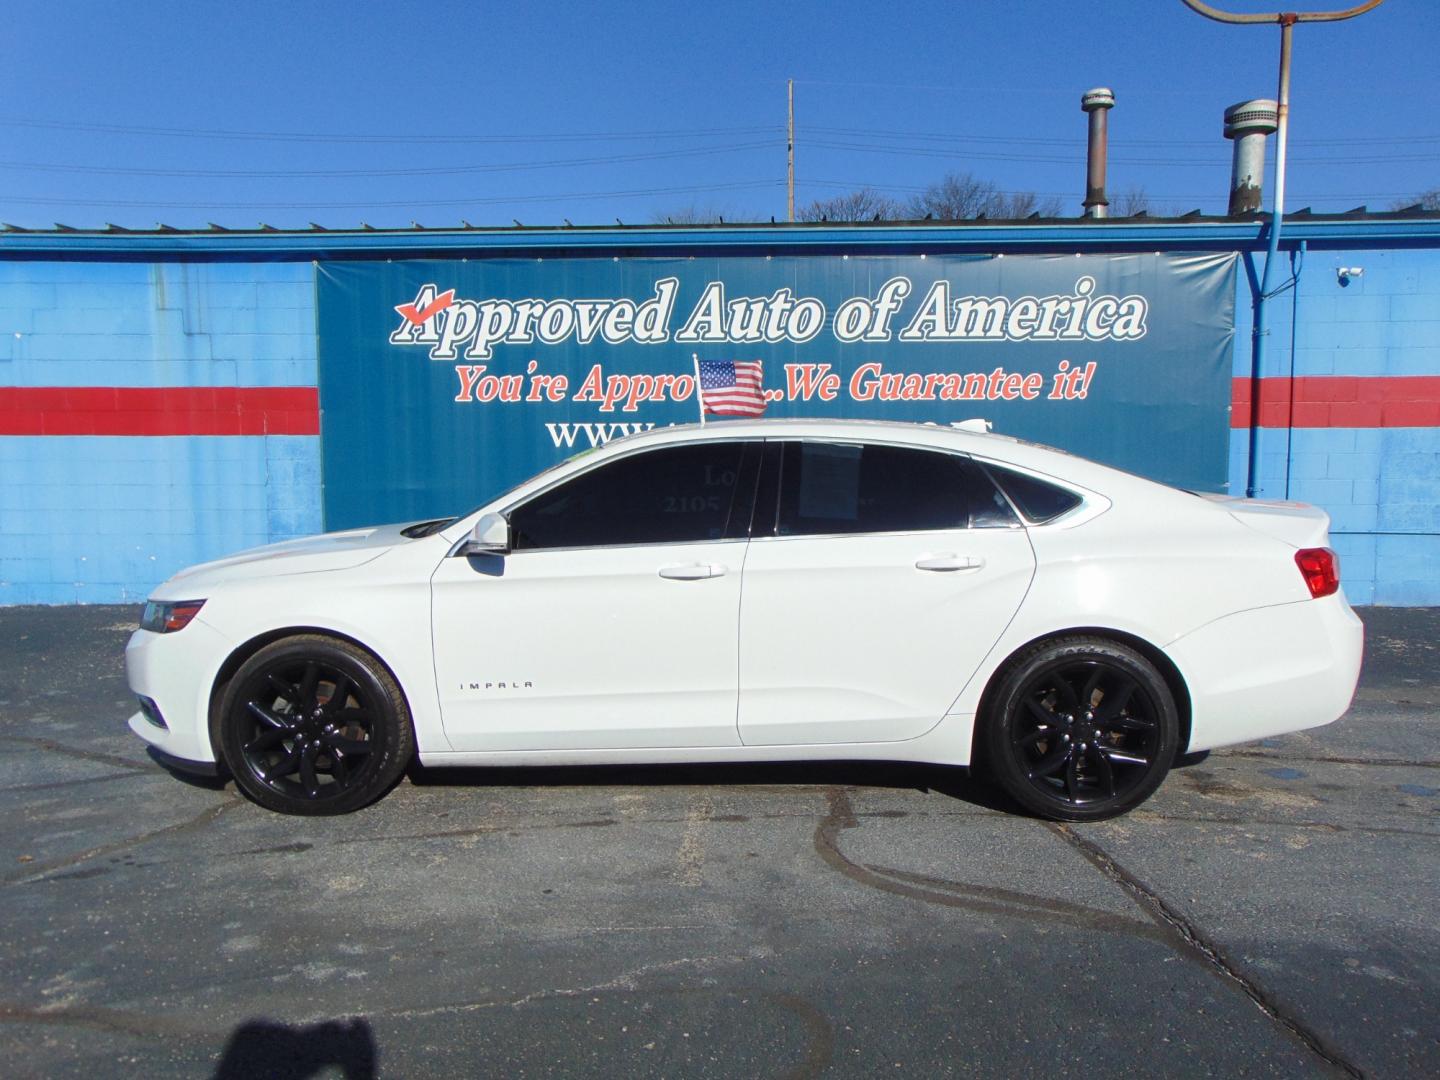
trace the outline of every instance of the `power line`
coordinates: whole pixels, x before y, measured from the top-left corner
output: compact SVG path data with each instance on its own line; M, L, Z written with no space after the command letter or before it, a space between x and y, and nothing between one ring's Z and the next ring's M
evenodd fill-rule
M752 142L713 147L686 148L663 151L528 162L459 166L387 169L255 170L223 170L127 167L74 164L0 161L0 169L93 174L203 178L218 178L375 177L469 174L579 167L703 156L776 148L773 142Z
M640 131L601 131L516 135L395 134L384 133L290 132L161 127L44 120L16 117L0 117L0 125L74 131L101 134L130 134L169 137L263 141L294 141L335 143L452 144L523 143L569 141L642 140L662 138L707 138L738 135L783 134L783 128L777 125L699 129L675 129Z
M0 195L0 203L70 207L117 207L186 209L265 210L352 209L486 205L530 203L679 194L782 186L783 180L755 180L719 184L541 195L490 196L437 200L398 200L275 202L182 202L161 200L83 199Z
M597 130L538 134L417 134L274 131L101 124L89 122L44 120L22 117L0 117L0 125L104 134L126 134L189 138L417 145L456 144L516 144L575 141L616 141L662 139L704 139L757 135L783 136L784 128L780 125L616 131ZM804 133L866 138L996 143L1003 145L1084 146L1083 138L902 131L885 131L865 128L806 125ZM1295 145L1324 146L1393 145L1421 143L1440 143L1440 135L1399 134L1391 136L1291 140ZM1214 147L1220 140L1146 139L1136 145Z
M205 169L133 167L46 162L0 161L0 170L129 176L220 179L248 179L345 178L466 175L583 167L699 157L777 149L775 142L763 141L716 146L681 148L640 153L602 155L526 162L399 168L307 169ZM808 143L812 148L876 154L968 160L1000 161L1080 167L1085 157L1017 154L898 145L871 146L860 143L818 139ZM1339 166L1438 161L1440 153L1342 158L1296 158L1296 163ZM1169 168L1229 168L1226 159L1144 158L1111 156L1111 164Z
M954 133L900 131L807 125L806 132L822 134L883 139L914 139L940 141L981 142L1005 144L1030 144L1084 147L1086 141L1083 136L1073 137L1003 136ZM1292 145L1319 146L1381 145L1402 145L1416 143L1440 143L1440 135L1397 134L1392 136L1291 140ZM1221 139L1154 139L1148 138L1131 140L1137 146L1178 146L1211 147L1223 144ZM1111 138L1110 147L1127 144L1127 140Z
M1084 164L1084 155L1068 156L1033 154L1012 154L988 151L957 150L948 148L898 145L869 145L862 143L818 139L808 142L810 147L865 153L923 157L950 158L1075 166ZM1440 161L1440 154L1408 154L1402 155L1351 157L1310 157L1293 159L1295 163L1319 165L1370 165ZM1155 158L1110 156L1110 164L1174 168L1230 168L1230 162L1224 157L1217 155L1209 159L1187 158Z
M882 192L922 193L928 191L929 187L830 179L807 179L804 184L849 190L868 188ZM1305 195L1305 200L1312 201L1345 200L1355 199L1370 200L1385 200L1414 198L1415 191L1385 193L1375 192L1346 192ZM1228 193L1183 194L1145 192L1152 202L1190 201L1209 202L1224 202ZM1043 198L1077 199L1081 193L1075 189L1060 191L1038 191L1027 189L1006 190L996 189L995 194L1008 196L1033 195Z

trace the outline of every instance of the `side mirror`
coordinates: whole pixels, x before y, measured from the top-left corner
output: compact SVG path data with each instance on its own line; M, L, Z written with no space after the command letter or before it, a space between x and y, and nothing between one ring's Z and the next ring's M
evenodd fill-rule
M494 554L504 554L509 552L511 544L509 522L503 515L496 513L487 513L480 518L472 530L464 550L465 555Z

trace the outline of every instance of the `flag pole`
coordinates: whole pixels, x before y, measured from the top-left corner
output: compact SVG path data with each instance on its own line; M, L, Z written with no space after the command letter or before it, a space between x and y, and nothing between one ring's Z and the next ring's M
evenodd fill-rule
M699 407L699 421L702 427L706 424L703 397L701 390L700 363L698 357L698 353L692 353L692 359L694 367L695 377L695 391L696 397Z

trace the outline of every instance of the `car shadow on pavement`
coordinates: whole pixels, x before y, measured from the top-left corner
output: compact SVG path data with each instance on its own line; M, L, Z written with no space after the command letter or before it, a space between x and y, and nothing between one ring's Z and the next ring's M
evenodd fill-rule
M261 1077L271 1080L303 1080L323 1074L332 1075L335 1067L346 1080L374 1080L377 1074L378 1051L371 1026L362 1018L334 1020L302 1027L295 1027L267 1019L248 1020L232 1031L212 1080L250 1080Z
M418 788L672 787L677 788L843 787L905 790L938 795L1011 816L1033 816L998 788L966 767L900 762L804 762L624 765L467 767L428 768L415 760L407 767L406 780ZM1172 768L1179 770L1201 763L1210 755L1206 751L1177 758Z
M1011 816L1035 816L969 767L899 762L802 762L626 765L463 767L428 768L415 759L408 765L403 779L418 788L670 787L678 788L843 787L906 790L939 795ZM222 791L232 783L227 773L209 777L176 769L157 759L173 778L203 790ZM1208 750L1176 758L1172 768L1180 770L1206 761Z
M895 762L810 762L514 767L427 768L416 761L410 766L406 777L413 786L426 788L507 787L728 787L745 788L774 787L864 787L933 793L1008 814L1021 813L1018 804L965 768Z

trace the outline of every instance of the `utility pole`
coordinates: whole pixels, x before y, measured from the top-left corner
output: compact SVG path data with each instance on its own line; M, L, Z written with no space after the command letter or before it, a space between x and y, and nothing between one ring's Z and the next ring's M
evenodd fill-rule
M787 158L787 211L788 221L793 223L795 219L794 190L794 80L790 78L787 82L788 94Z
M1218 9L1201 0L1181 0L1192 10L1213 20L1234 24L1277 24L1281 30L1277 107L1277 148L1274 177L1272 210L1265 263L1255 301L1252 355L1249 455L1246 496L1254 498L1258 487L1259 395L1269 329L1268 301L1273 294L1271 281L1278 249L1284 214L1292 36L1293 27L1299 22L1336 22L1356 17L1377 7L1384 0L1371 0L1343 10L1326 12L1233 13Z

